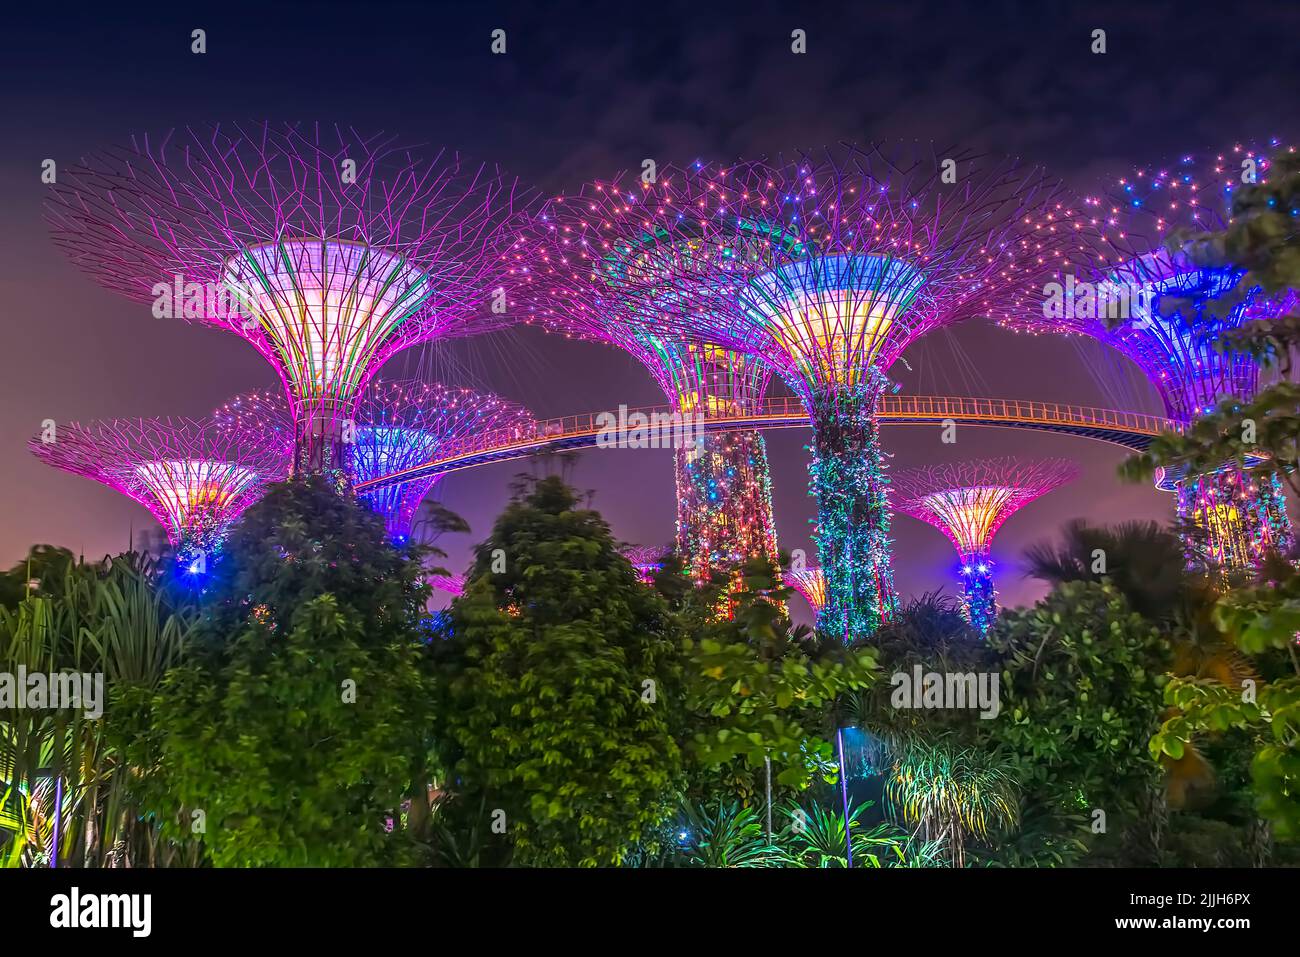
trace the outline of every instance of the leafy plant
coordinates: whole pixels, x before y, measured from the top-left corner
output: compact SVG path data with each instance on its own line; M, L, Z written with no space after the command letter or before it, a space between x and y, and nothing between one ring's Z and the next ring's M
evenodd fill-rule
M787 866L817 868L848 868L848 847L851 843L854 867L876 868L903 865L906 861L904 850L909 844L907 835L891 824L881 823L868 827L861 823L860 818L872 804L850 805L848 815L849 838L846 842L845 816L842 810L810 801L806 807L793 803L784 810L789 824L782 830L779 840L783 850L783 861Z
M678 838L682 856L690 866L716 868L770 867L781 860L780 852L767 841L763 823L757 811L733 801L720 803L710 809L690 803L685 804L682 811L683 826Z
M1014 830L1019 822L1019 787L1014 777L1005 770L997 756L974 748L950 747L947 742L932 744L915 741L906 744L886 777L884 793L888 810L909 826L917 828L924 838L943 847L947 858L957 867L966 866L966 846L972 840L989 843Z

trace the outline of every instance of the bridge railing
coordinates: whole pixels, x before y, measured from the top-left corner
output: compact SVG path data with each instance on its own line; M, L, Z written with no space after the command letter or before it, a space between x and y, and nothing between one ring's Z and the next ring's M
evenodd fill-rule
M885 422L911 419L1008 421L1112 430L1153 435L1177 427L1174 421L1159 416L1110 409L1027 400L970 397L886 395L880 399L879 416ZM441 450L435 461L371 480L366 486L389 482L404 472L416 472L438 462L451 462L491 453L504 454L565 439L596 435L609 426L609 415L620 425L620 410L606 410L538 420L529 427L491 430L469 436ZM697 421L707 426L735 422L740 426L775 421L805 422L808 416L802 400L793 396L773 396L752 407L724 412L700 413ZM626 408L626 416L641 412L651 422L654 415L672 415L674 409L667 405Z
M914 416L941 418L975 418L1037 422L1085 427L1112 428L1153 434L1178 427L1174 421L1161 416L1094 407L1028 400L972 397L918 396L885 395L880 401L880 417L884 419Z

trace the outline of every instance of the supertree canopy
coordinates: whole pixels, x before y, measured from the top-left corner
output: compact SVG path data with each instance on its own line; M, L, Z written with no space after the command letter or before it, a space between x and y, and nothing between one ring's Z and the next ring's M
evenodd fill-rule
M993 563L990 553L994 537L1007 518L1031 502L1077 477L1078 469L1071 461L1056 459L1021 461L1009 457L899 471L893 475L892 503L895 509L936 527L947 536L959 553L964 608L973 626L986 633L996 613L996 594L993 582Z
M661 171L657 180L568 222L560 236L571 256L587 261L592 286L617 286L604 296L627 320L669 335L752 355L777 372L804 401L813 425L812 485L818 499L817 539L828 590L820 625L848 639L871 632L894 608L886 488L875 410L891 365L911 342L928 330L974 315L998 316L1038 290L1074 244L1076 224L1064 220L1057 185L1040 170L957 151L841 147L787 161Z
M354 435L346 437L346 465L351 476L359 483L413 467L449 452L458 442L485 432L516 433L520 438L535 431L535 419L526 408L492 394L418 381L374 381L365 389L359 404ZM384 486L360 496L385 518L390 536L397 541L405 541L410 533L412 521L424 497L441 476L436 475Z
M524 259L523 320L562 334L608 344L628 352L646 367L678 415L700 418L750 415L760 407L772 373L753 358L709 343L694 342L657 326L656 318L673 292L671 283L661 286L661 296L643 295L638 282L647 268L691 255L693 240L664 236L665 241L686 243L655 258L653 235L641 238L648 253L641 273L631 281L604 255L581 242L595 221L625 218L640 189L630 194L616 182L591 184L577 195L555 198L537 216L536 245ZM695 433L687 443L676 443L677 545L694 580L704 582L719 568L737 569L752 557L764 556L775 566L778 558L771 502L770 473L764 440L756 430Z
M504 318L501 267L523 199L514 182L444 151L424 159L385 136L365 137L347 128L269 124L192 129L99 154L61 173L48 207L53 236L79 266L108 288L155 305L155 314L212 323L245 338L276 367L285 387L297 427L296 468L312 471L342 468L341 434L366 383L391 353L421 341L479 331Z
M664 558L671 550L664 546L628 545L621 549L621 553L631 564L643 582L648 584L652 582L656 573L662 568Z
M535 420L526 408L489 393L414 380L372 380L364 389L355 410L356 419L342 431L343 466L351 482L363 482L414 467L451 451L459 441L486 432L527 435L535 430ZM360 498L383 516L390 536L396 543L408 540L418 507L441 475L390 484L361 494ZM241 394L216 411L215 417L220 424L242 430L256 423L269 434L292 434L293 419L283 398L272 391Z
M121 419L55 426L52 436L41 435L29 441L29 449L46 464L99 481L145 506L164 528L181 564L196 574L220 551L229 525L262 494L265 485L286 476L293 448L275 435L260 431L219 427L213 420L163 419Z
M1012 327L1087 335L1103 341L1134 362L1157 390L1168 416L1185 427L1226 398L1249 401L1259 389L1259 368L1250 355L1224 347L1222 336L1250 320L1277 316L1294 305L1294 296L1270 297L1255 289L1240 289L1245 269L1203 265L1183 241L1196 232L1219 231L1231 222L1233 192L1244 182L1266 182L1277 142L1267 149L1239 145L1223 153L1186 154L1164 169L1140 169L1120 179L1104 196L1086 200L1099 231L1094 268L1082 278L1091 284L1080 288L1072 276L1063 296L1053 307L1011 319ZM1269 549L1288 550L1294 540L1277 476L1256 479L1236 465L1226 465L1215 474L1193 479L1171 472L1162 473L1157 484L1178 494L1178 514L1195 532L1188 539L1189 564L1207 563L1221 569L1254 566Z
M820 614L825 603L826 593L826 581L821 569L805 567L787 570L784 574L784 581L795 589L806 601L815 614Z

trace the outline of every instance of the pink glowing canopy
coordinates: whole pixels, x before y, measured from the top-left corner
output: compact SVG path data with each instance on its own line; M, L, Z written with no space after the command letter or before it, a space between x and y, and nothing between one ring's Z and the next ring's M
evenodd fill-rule
M765 394L772 372L755 358L709 344L688 341L667 322L663 328L656 327L657 300L612 270L594 269L591 258L573 246L572 237L585 232L592 216L602 216L607 208L627 213L621 176L611 181L588 184L575 195L558 197L545 204L524 241L515 246L515 286L523 320L564 336L605 343L626 351L644 365L677 411L721 414L755 408ZM672 283L658 287L665 297L664 310L675 308Z
M1197 248L1180 245L1196 232L1219 231L1232 222L1232 201L1244 178L1267 183L1273 153L1283 148L1275 142L1269 147L1238 145L1229 151L1188 153L1160 168L1141 168L1116 180L1102 195L1089 196L1082 205L1091 223L1092 268L1079 268L1059 292L1056 308L1027 309L1004 320L1012 329L1085 335L1107 343L1136 364L1159 393L1169 417L1186 423L1211 410L1217 400L1228 395L1249 400L1258 387L1258 366L1251 356L1217 347L1219 337L1253 319L1280 314L1294 307L1295 295L1270 296L1238 287L1245 270L1207 264L1196 257Z
M815 613L820 613L826 601L826 581L820 568L804 568L786 570L782 572L783 581L794 589L804 598Z
M988 554L994 537L1007 518L1026 505L1075 478L1079 471L1073 463L1062 459L1023 461L1012 458L997 458L898 471L891 474L891 504L896 510L933 525L947 536L964 559Z
M702 342L758 357L801 395L830 386L851 388L870 381L926 330L973 315L998 316L1040 294L1043 281L1077 252L1076 228L1058 184L1040 169L961 151L875 145L860 148L846 146L764 163L661 169L656 182L601 186L550 203L532 231L538 238L519 266L552 295L537 321L602 326L614 321L670 338Z
M291 447L280 437L243 429L230 429L210 420L166 419L122 419L60 425L28 442L32 452L48 465L99 481L145 506L163 527L173 545L203 552L217 547L230 523L260 496L267 483L284 478L291 458Z
M349 128L269 124L191 129L101 153L61 172L47 209L54 240L83 269L111 290L154 304L156 313L213 323L246 339L275 366L284 383L301 435L324 419L348 415L363 387L390 354L420 341L480 331L506 321L505 258L527 198L514 181L444 150L423 157L387 136L364 136Z

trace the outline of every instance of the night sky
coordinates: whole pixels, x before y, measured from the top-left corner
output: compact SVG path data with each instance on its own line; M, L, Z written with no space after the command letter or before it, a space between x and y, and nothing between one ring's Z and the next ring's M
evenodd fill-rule
M50 243L42 216L41 161L64 163L133 135L216 121L316 121L398 133L407 142L451 147L504 168L551 195L641 164L749 158L844 140L917 137L1016 155L1047 164L1079 191L1093 191L1134 166L1158 164L1183 152L1275 136L1295 141L1300 6L1097 3L971 1L966 3L633 3L291 4L136 5L134 10L22 4L7 9L0 44L0 518L0 563L16 562L33 542L54 542L95 557L126 547L129 533L154 527L147 512L106 487L41 466L23 447L42 420L205 414L238 391L278 384L270 367L236 335L150 316L149 308L111 295L77 272ZM1155 394L1101 347L1009 333L974 322L915 344L894 372L906 392L1003 396L1159 411ZM663 402L649 375L632 360L606 347L552 339L532 329L401 353L385 366L384 376L420 375L497 391L545 416ZM961 430L956 445L941 445L937 427L885 430L894 467L1005 454L1074 457L1083 477L1010 519L994 544L1004 602L1023 603L1041 591L1016 568L1020 552L1075 516L1106 522L1171 515L1172 497L1114 478L1122 451L1089 440L992 429ZM674 511L671 452L594 450L582 453L570 473L623 540L649 544L672 539ZM768 433L780 544L812 554L804 430ZM947 584L957 557L945 538L930 527L900 515L895 520L897 581L904 596ZM485 534L521 464L509 463L448 476L433 493ZM463 568L475 534L443 538L454 569ZM490 54L490 32L507 30L508 54ZM190 53L190 31L207 30L207 54ZM807 31L808 54L789 51L794 28ZM1090 33L1106 29L1108 53L1093 55Z

